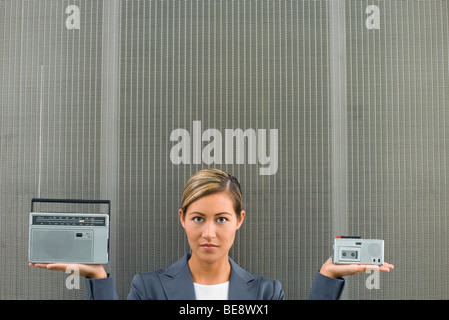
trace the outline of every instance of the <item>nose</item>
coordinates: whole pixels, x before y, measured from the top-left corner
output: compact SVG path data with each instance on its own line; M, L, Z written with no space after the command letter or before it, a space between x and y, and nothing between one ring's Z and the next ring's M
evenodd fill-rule
M213 222L211 221L204 224L204 229L202 234L203 238L210 240L211 239L215 238L216 234L215 233L215 226Z

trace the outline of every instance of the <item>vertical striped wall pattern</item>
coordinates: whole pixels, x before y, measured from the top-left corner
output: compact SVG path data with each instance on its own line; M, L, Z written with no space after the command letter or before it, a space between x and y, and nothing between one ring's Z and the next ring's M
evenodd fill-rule
M238 233L232 256L239 264L253 272L280 279L289 298L306 298L315 271L329 254L329 156L328 31L327 6L325 2L269 1L125 1L120 3L120 52L119 193L118 251L124 254L117 265L117 276L122 296L127 293L128 285L135 273L167 266L189 250L177 215L182 189L189 176L201 168L217 167L231 172L240 179L244 192L246 221ZM250 164L247 158L243 164L225 164L225 130L240 129L265 130L268 138L270 129L278 129L278 169L274 175L259 175L260 164ZM223 155L221 164L194 163L194 131L200 121L202 131L216 128L222 137ZM171 132L177 129L187 129L192 139L190 164L173 164L169 154L178 141L170 141Z
M448 39L447 5L445 1L285 0L143 0L139 1L53 0L0 0L0 299L85 299L83 281L79 290L65 288L66 275L27 267L28 216L32 197L107 199L112 200L111 261L106 268L114 277L120 299L127 296L133 275L169 265L189 250L177 213L183 186L190 175L202 168L217 167L234 173L242 184L247 215L230 254L246 270L281 280L288 299L306 299L315 272L331 253L331 237L340 232L386 240L386 260L397 266L393 273L381 275L380 289L366 289L367 273L348 278L344 299L447 299L448 285L444 267L448 257L447 218L447 137ZM240 129L256 132L256 140L245 144L242 164L237 161L240 148L226 148L226 131ZM184 135L186 163L176 163L181 131ZM269 136L276 129L276 148L270 149ZM79 26L72 15L77 8L80 14ZM271 174L260 174L271 164ZM271 154L271 163L267 165L264 157ZM56 210L74 209L58 206Z
M348 145L349 229L353 234L386 239L386 258L395 264L396 270L381 281L381 290L366 290L363 281L352 281L348 291L351 298L369 298L448 299L448 280L443 266L448 258L447 187L448 125L448 51L449 47L447 14L449 9L447 1L347 1L346 5L348 126ZM380 17L380 29L361 28L365 11L369 5L378 5Z
M100 171L100 130L101 112L100 108L101 36L101 1L76 1L83 10L82 29L69 31L64 24L68 16L65 12L71 1L7 1L0 1L0 160L0 235L2 245L0 249L0 299L66 299L85 296L78 290L65 290L65 275L32 270L28 265L28 217L32 197L73 198L95 199L100 197L99 175ZM60 208L59 210L84 210L84 208Z

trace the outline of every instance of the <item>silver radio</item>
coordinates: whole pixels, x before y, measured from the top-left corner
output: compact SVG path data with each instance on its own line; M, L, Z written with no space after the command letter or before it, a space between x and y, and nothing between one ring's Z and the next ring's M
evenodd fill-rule
M110 200L71 200L49 199L32 199L32 207L29 219L29 261L35 263L73 263L96 264L106 264L109 260L109 233L110 211ZM104 203L108 204L108 213L87 213L65 212L34 212L33 207L34 202L59 202L82 203Z
M352 263L357 264L368 264L383 265L384 261L384 240L376 239L362 239L358 237L338 237L333 240L333 263L340 264L348 264Z

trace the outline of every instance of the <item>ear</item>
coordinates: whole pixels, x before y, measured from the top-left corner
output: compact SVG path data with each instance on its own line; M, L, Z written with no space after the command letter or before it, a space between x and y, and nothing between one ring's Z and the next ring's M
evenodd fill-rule
M185 221L182 209L179 209L179 213L178 211L179 215L180 221L184 229L185 227Z
M240 214L240 219L237 224L237 228L235 229L239 229L243 223L245 216L245 212L243 209Z

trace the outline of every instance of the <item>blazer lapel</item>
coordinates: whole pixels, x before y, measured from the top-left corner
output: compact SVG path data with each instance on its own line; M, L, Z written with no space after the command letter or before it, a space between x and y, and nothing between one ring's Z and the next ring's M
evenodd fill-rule
M160 279L168 300L195 300L195 294L194 290L192 277L187 263L189 257L188 253L172 265L166 268L165 272L159 275Z
M193 280L187 262L191 255L187 254L172 265L166 268L165 272L161 273L159 276L168 300L196 300L193 284ZM228 299L231 300L252 300L257 299L258 281L256 281L254 276L242 268L230 258L229 259L231 266L231 272L229 284Z
M229 259L231 266L231 273L229 285L228 300L254 300L257 298L258 282L259 281L255 281L255 277L247 271L242 268L238 265L230 258Z

